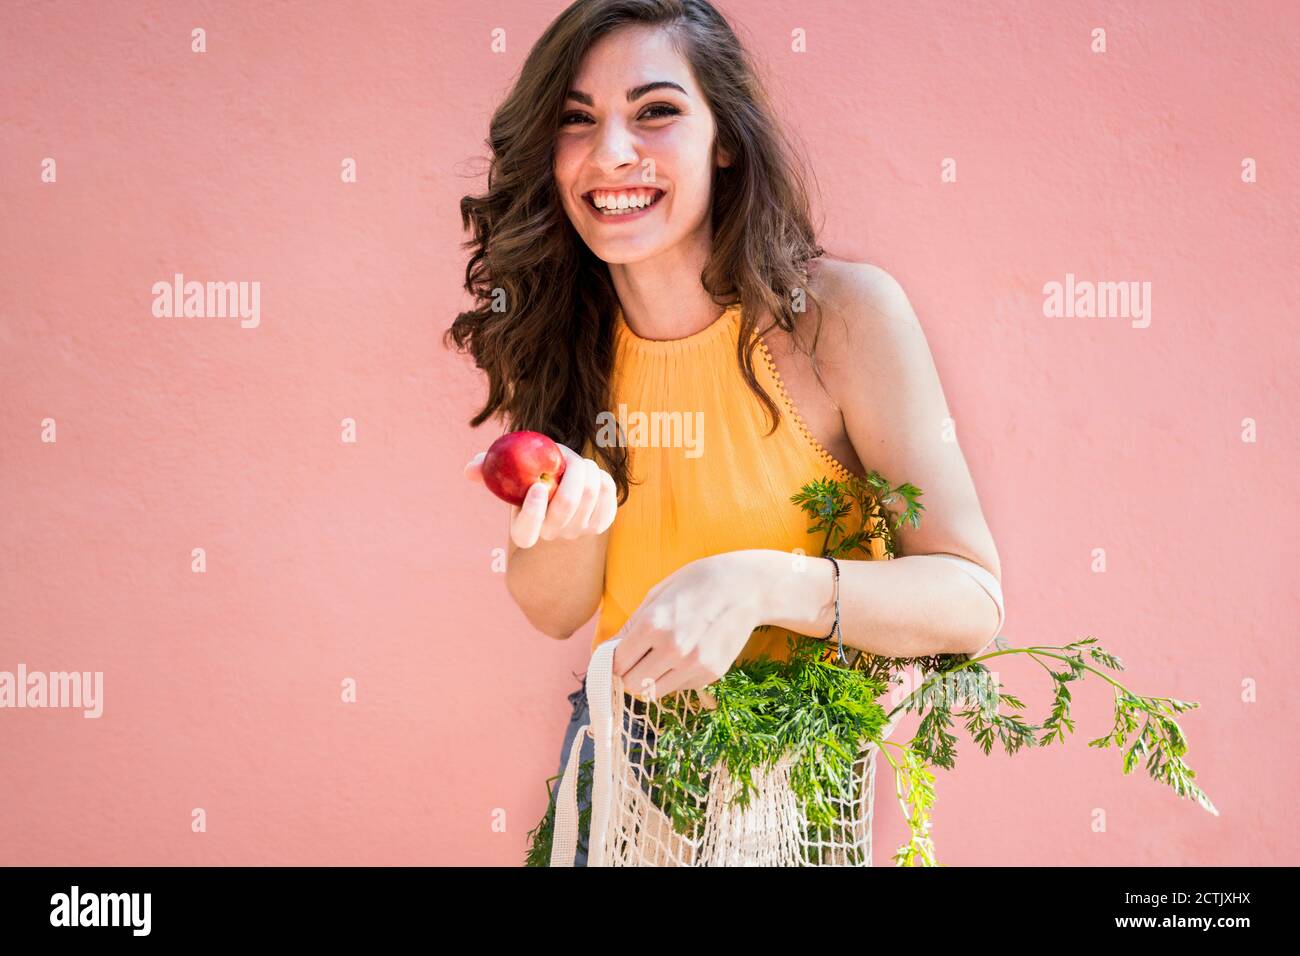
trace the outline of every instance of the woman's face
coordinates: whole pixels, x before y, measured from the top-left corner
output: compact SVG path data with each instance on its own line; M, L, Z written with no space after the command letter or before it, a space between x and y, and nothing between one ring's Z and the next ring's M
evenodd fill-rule
M665 29L628 25L602 37L588 51L575 78L557 130L554 174L562 205L579 234L598 257L610 264L648 260L708 227L713 167L730 162L724 155L718 163L714 155L715 124L707 102L695 84L689 64L673 49ZM601 212L595 205L627 209L622 214ZM635 203L651 199L654 204L637 211ZM674 85L643 89L646 85L666 82Z

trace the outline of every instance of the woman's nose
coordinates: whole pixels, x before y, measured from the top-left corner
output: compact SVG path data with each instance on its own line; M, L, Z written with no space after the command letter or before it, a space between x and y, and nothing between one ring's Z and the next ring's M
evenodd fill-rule
M599 133L597 143L593 153L593 160L601 169L610 172L630 163L635 165L640 157L633 137L625 127L618 125L608 125Z

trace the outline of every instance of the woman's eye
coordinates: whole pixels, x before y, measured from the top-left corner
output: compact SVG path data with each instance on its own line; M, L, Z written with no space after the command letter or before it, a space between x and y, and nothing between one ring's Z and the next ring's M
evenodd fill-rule
M647 107L641 114L641 119L657 119L669 116L679 115L681 111L673 105L665 103L659 103ZM591 122L591 118L587 114L580 112L571 112L562 116L560 122L561 126L573 125L577 123Z
M646 118L660 118L665 116L678 115L681 111L671 104L662 103L649 106L642 116Z

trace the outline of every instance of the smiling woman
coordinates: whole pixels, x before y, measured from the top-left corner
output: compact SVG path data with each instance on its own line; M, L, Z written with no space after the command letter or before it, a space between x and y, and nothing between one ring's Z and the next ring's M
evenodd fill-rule
M949 414L907 297L881 269L827 258L812 227L805 180L747 53L726 21L706 0L578 0L546 28L491 122L492 166L485 195L462 198L462 218L473 231L466 287L479 306L457 316L447 335L489 376L488 399L470 425L498 416L511 428L541 432L559 443L569 465L552 501L532 493L511 515L507 589L531 622L546 634L566 639L599 612L592 648L616 637L613 672L644 698L706 687L742 659L786 657L792 633L823 637L839 619L844 642L885 657L961 652L983 645L1000 619L986 591L950 562L926 553L892 560L826 561L791 497L812 480L847 477L864 464L927 490L926 548L997 564L958 445L924 438ZM709 429L707 451L628 439L620 425L655 414L691 416ZM591 746L577 739L575 711L563 749ZM607 434L611 413L620 424L618 436Z

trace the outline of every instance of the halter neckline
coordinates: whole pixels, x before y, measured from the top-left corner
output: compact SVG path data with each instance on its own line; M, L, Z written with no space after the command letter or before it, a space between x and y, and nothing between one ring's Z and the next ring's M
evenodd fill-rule
M683 338L664 340L649 339L637 335L627 323L620 305L615 307L615 323L618 336L628 348L651 354L671 354L702 346L721 338L737 326L741 313L741 305L737 303L726 307L721 315L705 328Z

